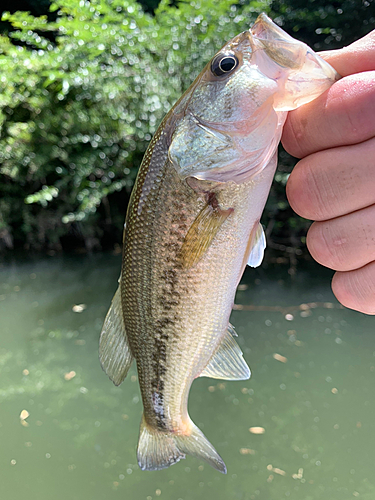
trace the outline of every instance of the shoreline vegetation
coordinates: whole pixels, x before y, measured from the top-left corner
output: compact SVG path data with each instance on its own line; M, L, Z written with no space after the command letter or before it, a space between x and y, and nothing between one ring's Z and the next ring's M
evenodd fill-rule
M132 0L67 0L55 2L28 0L13 3L13 12L2 12L0 46L0 256L27 252L51 255L62 252L121 251L122 230L129 196L143 155L151 138L162 118L199 72L215 51L227 40L245 30L263 10L286 30L318 51L342 47L368 33L375 22L375 3L350 0L332 2L292 0L223 2L206 1L178 2L143 0L142 5ZM289 259L291 268L295 267L298 258L306 256L305 235L310 222L292 213L285 196L285 183L296 161L281 149L279 156L279 166L262 220L272 252L271 259Z

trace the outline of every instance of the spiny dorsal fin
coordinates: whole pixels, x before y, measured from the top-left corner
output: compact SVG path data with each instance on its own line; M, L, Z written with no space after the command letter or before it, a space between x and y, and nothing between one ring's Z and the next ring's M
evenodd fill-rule
M100 337L99 346L99 358L103 369L115 385L120 385L125 378L133 360L124 326L121 302L121 297L120 284L114 296L109 310L106 316Z
M198 215L187 233L179 254L185 268L189 268L196 264L203 256L211 244L221 226L227 218L233 211L232 207L226 210L220 209L217 202L215 194Z
M250 370L246 362L243 357L243 353L233 337L233 327L231 324L226 333L223 340L218 349L214 354L205 369L201 372L200 377L204 376L217 379L234 380L245 380L250 378Z

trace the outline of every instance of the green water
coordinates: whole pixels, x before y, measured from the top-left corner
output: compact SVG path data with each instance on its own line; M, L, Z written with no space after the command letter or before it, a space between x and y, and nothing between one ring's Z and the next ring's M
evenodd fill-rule
M247 270L236 299L237 304L271 307L269 311L234 310L232 320L239 335L239 341L252 371L250 381L225 383L205 378L195 381L191 390L189 407L192 418L218 450L227 465L226 477L191 457L168 469L157 472L142 472L138 469L135 452L142 406L134 368L119 389L111 383L98 365L97 344L102 322L117 284L120 262L119 256L102 255L94 257L62 258L3 265L0 271L0 500L105 500L118 499L211 500L216 499L253 500L341 500L357 498L371 500L375 499L375 407L374 394L375 372L375 318L339 308L327 308L327 302L336 304L329 287L330 273L312 265L310 272L299 270L293 281L285 269L262 268L255 271ZM286 307L317 301L319 306L305 311ZM249 427L264 427L264 434L251 434ZM86 304L83 312L73 312L72 306ZM23 422L19 416L24 409L30 414ZM283 311L273 310L274 306L285 306ZM273 359L275 353L286 358Z

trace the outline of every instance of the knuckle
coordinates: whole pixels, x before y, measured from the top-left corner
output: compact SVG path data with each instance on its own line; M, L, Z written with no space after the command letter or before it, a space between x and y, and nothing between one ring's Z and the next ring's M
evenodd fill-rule
M334 294L338 301L344 306L351 309L357 309L357 299L352 289L349 285L349 281L348 273L336 272L332 280L331 288Z
M304 132L305 124L304 120L299 119L299 115L298 110L289 113L287 120L284 126L282 139L282 143L284 148L288 153L297 158L302 158L304 155L304 138L306 135Z
M330 211L329 205L331 197L329 194L330 185L326 175L322 169L317 166L321 163L320 153L316 153L304 159L298 163L290 176L287 186L287 195L292 208L301 216L314 220L324 220Z
M343 271L348 270L348 265L346 261L345 249L346 239L342 237L336 237L332 228L333 223L325 223L315 222L310 228L307 235L307 246L313 258L321 264L337 271Z
M337 90L341 92L336 105L337 107L336 113L333 113L332 118L335 121L330 125L335 127L338 135L337 139L339 144L344 144L349 143L353 144L361 142L372 137L375 129L373 120L373 116L375 109L375 88L373 84L373 77L369 78L365 73L360 75L351 75L343 79Z
M340 303L346 307L370 315L375 315L375 262L372 263L362 268L353 271L343 272L337 272L334 276L332 282L332 289L334 294Z

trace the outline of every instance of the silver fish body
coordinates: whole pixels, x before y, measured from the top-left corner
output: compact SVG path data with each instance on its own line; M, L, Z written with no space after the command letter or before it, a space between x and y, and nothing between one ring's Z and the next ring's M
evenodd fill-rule
M262 14L251 29L235 37L218 52L164 119L146 151L129 204L124 235L123 263L119 285L104 323L100 341L100 358L103 368L116 385L123 381L132 362L136 360L144 409L138 447L138 461L141 469L152 470L168 467L189 454L205 460L221 472L226 472L225 463L189 417L187 407L189 390L194 379L201 376L233 380L249 379L250 371L234 338L229 319L237 286L246 265L257 266L262 262L265 240L260 220L276 167L276 153L287 111L312 100L326 90L338 77L334 70L304 44L293 39Z

